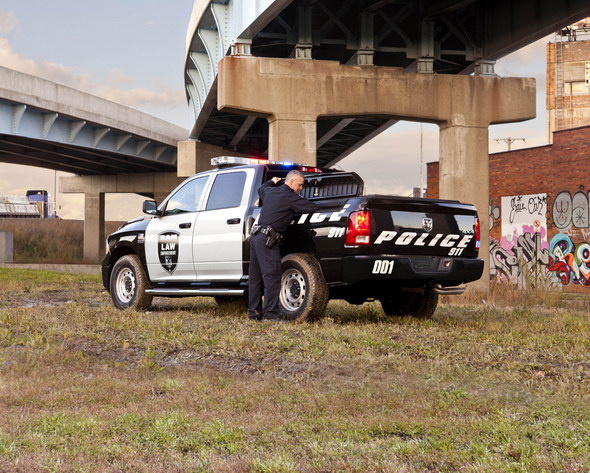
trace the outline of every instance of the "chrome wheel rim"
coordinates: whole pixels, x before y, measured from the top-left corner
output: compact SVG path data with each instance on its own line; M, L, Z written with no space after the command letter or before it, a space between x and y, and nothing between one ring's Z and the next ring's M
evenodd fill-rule
M281 281L280 302L284 309L291 312L298 310L305 299L307 291L305 279L302 273L295 269L291 268L283 273Z
M116 293L119 300L125 303L129 303L133 298L136 292L136 280L134 272L130 268L125 268L117 275L116 284Z

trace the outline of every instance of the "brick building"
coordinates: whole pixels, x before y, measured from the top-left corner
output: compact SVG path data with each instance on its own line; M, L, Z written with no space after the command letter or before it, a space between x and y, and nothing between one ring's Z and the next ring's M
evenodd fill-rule
M552 132L572 128L590 125L590 18L587 18L556 33L554 42L547 43L547 63L546 76L547 80L546 97L548 143L552 138Z
M523 288L533 285L558 288L568 291L590 292L590 125L556 132L553 135L553 144L490 155L490 203L488 211L490 216L490 278L514 282ZM438 197L439 181L439 162L427 163L427 197Z

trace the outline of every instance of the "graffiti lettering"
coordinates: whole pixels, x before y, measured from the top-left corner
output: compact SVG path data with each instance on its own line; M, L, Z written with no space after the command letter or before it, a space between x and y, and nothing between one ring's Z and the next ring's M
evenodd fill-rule
M556 227L561 230L567 229L573 227L581 229L590 227L590 216L589 195L582 190L571 195L569 191L561 191L555 198L553 204L553 220ZM583 185L579 187L583 190Z
M529 198L528 203L528 212L531 214L544 215L544 211L546 204L546 195L542 196L534 196Z
M497 221L500 217L500 209L499 207L494 205L493 201L490 198L489 203L489 230L492 230L495 221Z
M526 233L519 236L511 250L507 250L493 240L490 241L490 279L495 279L516 284L522 289L533 287L542 287L547 288L557 285L553 274L547 272L546 266L549 262L549 251L542 248L543 240L540 233Z
M545 216L546 202L547 198L546 194L534 194L530 195L520 195L509 197L510 201L510 209L509 222L514 223L518 215L522 213L531 216ZM501 199L508 199L506 196Z
M510 223L513 223L516 214L526 209L525 205L522 201L522 196L516 196L511 199L510 203L511 207L510 218Z
M568 235L561 233L554 236L550 243L549 256L549 260L547 270L555 273L562 285L567 285L571 283L577 285L590 286L590 244L586 242L581 242L576 245Z

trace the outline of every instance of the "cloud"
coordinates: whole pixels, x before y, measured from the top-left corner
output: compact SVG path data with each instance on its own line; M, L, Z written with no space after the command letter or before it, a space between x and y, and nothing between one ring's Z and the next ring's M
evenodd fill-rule
M541 61L544 66L545 62L547 43L553 40L555 35L551 34L532 43L512 53L497 62L506 61L513 62L522 66L529 65Z
M19 26L19 20L13 12L4 12L0 11L0 34L6 34L10 32Z
M150 104L157 105L174 106L185 103L185 96L183 90L176 90L169 88L157 92L144 88L128 89L112 88L99 88L95 93L99 96L117 103L123 104L132 107L137 107Z
M411 195L412 188L420 186L420 124L401 122L378 136L338 163L339 168L356 172L365 180L365 193L380 194ZM438 126L426 124L423 127L423 162L438 161ZM423 180L427 179L424 169Z
M66 66L62 64L45 61L36 61L24 57L16 53L13 49L9 41L5 38L0 38L0 64L4 67L22 72L82 90L87 90L93 87L91 75L77 72L75 68Z
M153 90L142 88L127 89L119 86L133 82L133 78L119 69L112 69L107 79L107 85L98 82L94 75L81 72L75 68L63 64L44 61L36 61L22 56L15 52L8 40L0 37L0 65L15 70L81 90L118 103L132 107L138 107L154 105L172 107L186 102L183 90L159 85Z
M131 76L127 75L124 71L118 68L112 68L108 76L108 81L114 84L129 84L134 82L134 80Z

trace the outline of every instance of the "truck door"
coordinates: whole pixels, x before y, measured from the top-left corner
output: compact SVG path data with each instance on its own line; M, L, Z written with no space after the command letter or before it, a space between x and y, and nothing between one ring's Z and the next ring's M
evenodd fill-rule
M188 181L174 192L165 202L164 216L153 218L146 229L145 242L146 259L149 276L152 281L194 281L196 277L193 261L193 234L198 214L209 177L205 175Z
M198 215L194 236L194 243L193 252L195 256L195 268L198 280L215 281L228 281L239 280L243 275L243 254L245 219L254 177L255 169L226 170L216 174L204 208Z

